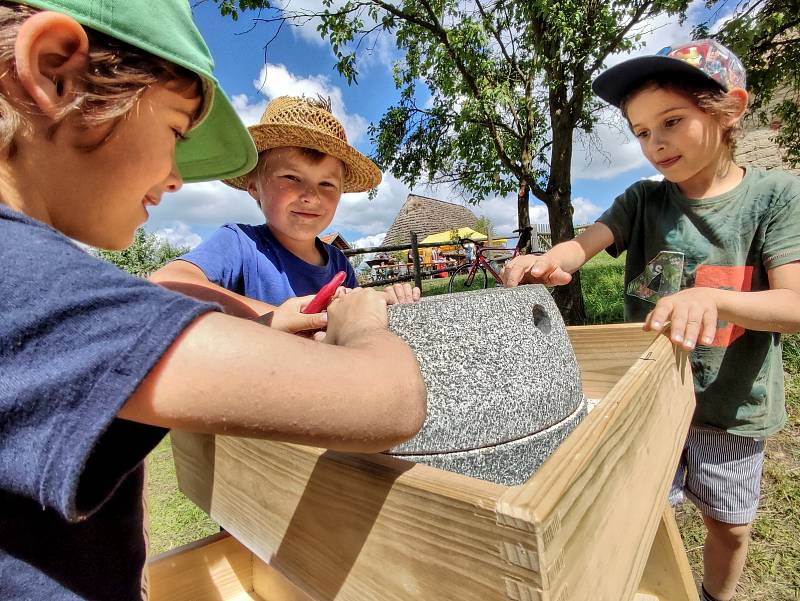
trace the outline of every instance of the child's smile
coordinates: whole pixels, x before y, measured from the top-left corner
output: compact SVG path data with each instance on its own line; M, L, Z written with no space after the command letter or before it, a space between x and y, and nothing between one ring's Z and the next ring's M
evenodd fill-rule
M332 222L341 195L344 167L340 160L329 155L317 160L310 159L295 147L282 147L271 151L263 173L256 186L260 207L272 232L284 246L299 256L307 257L317 255L314 239Z

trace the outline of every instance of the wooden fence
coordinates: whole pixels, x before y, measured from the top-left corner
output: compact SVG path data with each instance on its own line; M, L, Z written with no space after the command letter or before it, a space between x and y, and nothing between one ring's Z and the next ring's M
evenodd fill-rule
M444 246L449 244L440 242L426 243L418 242L418 236L416 232L410 232L411 244L405 244L349 249L342 252L349 257L361 254L370 254L383 252L412 251L411 270L404 274L383 278L377 278L359 284L363 287L380 286L413 280L416 287L422 288L422 279L444 273L451 273L459 267L460 263L456 265L437 269L425 269L420 260L419 249ZM545 251L551 249L552 241L549 225L545 224L530 224L534 229L532 233L531 241L532 251ZM516 240L519 236L513 235L495 235L492 239ZM580 225L574 227L575 235L581 234L589 225Z

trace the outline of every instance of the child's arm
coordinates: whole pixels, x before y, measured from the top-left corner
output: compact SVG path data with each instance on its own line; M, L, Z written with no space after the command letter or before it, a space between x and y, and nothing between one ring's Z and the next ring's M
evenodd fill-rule
M506 287L513 287L519 284L540 283L550 286L565 285L571 281L573 273L595 255L612 244L614 240L612 231L604 224L596 222L574 239L558 244L543 255L521 255L507 262L500 273Z
M731 322L750 330L790 333L800 332L800 262L794 262L769 270L770 291L742 292L703 287L686 289L672 295L660 299L653 311L648 315L644 328L648 330L661 331L669 320L671 341L687 350L693 349L697 343L710 344L714 339L718 320Z
M253 319L271 312L273 316L270 324L273 328L292 333L308 330L317 330L326 327L324 314L300 314L300 307L309 301L311 297L300 297L289 299L279 307L235 293L210 281L202 270L192 263L178 259L166 265L152 274L149 280L162 286L201 300L218 303L227 314L248 319Z
M122 408L119 417L143 423L198 432L220 433L275 439L348 451L371 452L385 450L414 435L424 422L426 392L415 356L407 345L386 330L386 307L384 295L369 290L355 290L330 304L326 344L320 344L226 315L212 313L199 318L180 335Z

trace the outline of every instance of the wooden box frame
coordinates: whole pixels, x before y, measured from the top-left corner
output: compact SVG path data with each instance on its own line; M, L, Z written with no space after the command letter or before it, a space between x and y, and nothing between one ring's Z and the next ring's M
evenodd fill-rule
M214 593L214 601L243 598L270 601L405 601L410 599L476 601L693 601L698 598L674 518L665 501L694 408L693 382L685 353L675 350L665 337L642 332L638 324L568 328L582 374L584 393L600 403L527 482L510 488L386 456L346 454L288 444L232 437L173 433L173 448L180 488L235 538L214 543L236 551L250 567L240 597ZM152 601L176 601L180 598L163 592L173 562L189 560L175 554L154 564Z

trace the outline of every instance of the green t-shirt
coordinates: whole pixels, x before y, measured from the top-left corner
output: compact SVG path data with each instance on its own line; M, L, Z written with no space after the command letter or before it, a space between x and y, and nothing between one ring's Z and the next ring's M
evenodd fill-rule
M768 270L800 259L800 179L785 172L748 168L744 179L736 188L720 196L698 200L687 199L674 183L643 180L629 187L598 220L612 230L615 242L607 251L614 257L627 250L624 305L626 321L643 321L661 297L695 286L712 287L743 291L769 290ZM734 434L751 437L765 437L779 430L786 420L781 343L779 333L746 330L733 324L720 322L712 346L698 346L691 355L697 402L693 423L720 428Z

